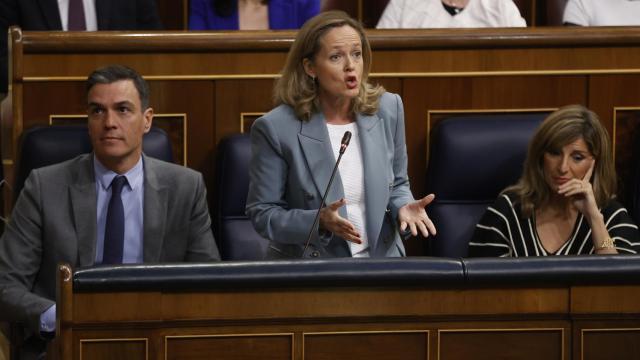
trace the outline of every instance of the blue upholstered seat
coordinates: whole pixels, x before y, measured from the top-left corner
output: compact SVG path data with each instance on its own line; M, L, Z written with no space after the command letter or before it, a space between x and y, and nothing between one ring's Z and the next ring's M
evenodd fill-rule
M548 113L524 114L474 115L443 119L434 130L428 164L426 189L428 193L435 193L437 199L426 209L438 230L437 236L429 238L429 251L432 256L465 257L468 252L468 243L473 234L475 226L486 209L488 205L492 204L501 190L517 181L521 173L529 141L535 130Z
M626 207L636 224L640 226L640 127L634 131L633 151L632 149L631 164L628 176L622 179L622 189L618 189L622 191L622 199L620 199Z
M216 169L217 179L214 230L219 249L223 260L263 260L268 244L267 240L261 237L254 229L249 219L245 214L245 207L249 183L249 163L251 155L251 145L249 135L245 134L235 134L225 138L218 144L218 156Z
M18 196L31 170L71 159L81 154L92 152L92 147L86 126L49 126L45 127L34 127L27 130L21 135L20 150L17 166L16 180L14 187L14 201ZM150 130L143 138L143 150L146 155L173 163L173 158L170 139L164 130L152 126Z

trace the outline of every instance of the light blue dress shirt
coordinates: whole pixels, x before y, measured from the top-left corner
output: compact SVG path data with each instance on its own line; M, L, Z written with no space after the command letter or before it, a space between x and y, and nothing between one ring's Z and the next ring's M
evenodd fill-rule
M143 161L141 157L137 164L131 169L123 175L127 178L128 183L123 187L121 195L124 208L125 224L123 258L123 263L143 263L143 206L144 182ZM97 230L96 255L95 260L96 264L102 263L103 255L104 239L108 204L111 198L111 189L110 185L112 181L118 174L104 167L94 155L94 169L96 181L97 205Z
M124 186L121 194L125 215L125 227L123 257L123 263L143 263L143 208L144 180L143 161L141 157L137 164L124 175L127 179L128 184ZM111 197L111 189L110 185L114 177L119 174L105 168L94 155L94 173L96 181L97 205L97 236L95 264L102 263L107 211L109 201ZM56 305L53 305L40 315L40 332L54 332L56 323Z

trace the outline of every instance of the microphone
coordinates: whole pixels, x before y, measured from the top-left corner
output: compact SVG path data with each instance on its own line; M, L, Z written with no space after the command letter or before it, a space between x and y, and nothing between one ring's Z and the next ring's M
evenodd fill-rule
M323 195L320 207L318 209L315 216L314 221L311 227L304 247L302 253L303 257L310 244L314 229L318 225L321 209L325 206L325 202L330 188L334 179L339 164L344 153L350 142L352 134L350 131L346 131L343 136L340 147L338 159L337 159L335 164L328 184Z

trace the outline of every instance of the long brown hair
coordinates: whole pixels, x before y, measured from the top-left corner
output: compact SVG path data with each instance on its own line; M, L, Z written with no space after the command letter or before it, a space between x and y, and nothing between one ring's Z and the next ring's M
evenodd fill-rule
M581 137L596 161L591 181L596 202L599 208L616 195L616 175L612 157L612 152L608 132L602 125L597 115L582 105L570 105L561 108L548 116L539 127L530 142L522 176L517 183L503 191L513 193L519 198L522 213L526 217L531 216L536 206L547 203L551 195L551 190L545 180L543 167L544 153L557 150Z
M363 66L362 80L360 84L359 95L353 100L351 109L355 113L374 114L378 109L379 99L384 90L381 86L369 84L367 80L370 72L372 57L372 52L368 40L360 23L341 11L326 11L308 20L299 31L287 57L281 76L276 83L274 91L274 101L276 105L286 104L292 107L300 120L309 120L312 113L320 111L319 101L316 81L306 74L303 64L303 60L308 59L313 62L316 55L320 50L321 46L320 42L324 35L331 29L344 26L348 26L352 28L359 34L362 46Z

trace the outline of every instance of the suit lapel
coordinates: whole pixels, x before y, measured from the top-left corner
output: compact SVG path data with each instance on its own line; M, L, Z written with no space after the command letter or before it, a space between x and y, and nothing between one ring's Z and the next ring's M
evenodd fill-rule
M162 184L161 177L157 173L157 169L154 165L154 161L143 155L144 175L143 222L144 232L143 239L143 262L157 263L161 261L162 251L164 238L168 204L168 188Z
M333 168L335 164L335 159L329 138L328 132L324 118L321 113L315 113L308 122L302 122L302 126L301 131L298 135L299 140L308 168L319 195L320 201L329 182ZM326 202L331 203L338 200L344 196L343 187L339 174L336 172L336 176L328 194ZM344 207L340 209L340 215L346 217L346 210Z
M94 170L93 167L93 155L91 154L82 160L84 165L80 167L77 175L76 180L69 188L71 202L78 245L78 251L79 265L83 267L95 264L95 250L97 239L97 200Z
M389 191L387 181L387 168L386 161L387 157L383 130L379 123L382 120L376 116L357 115L357 123L363 161L363 172L364 178L366 214L367 232L370 249L372 255L376 252L378 238L384 217Z
M98 30L109 30L109 19L111 18L110 14L111 10L111 5L114 0L96 0L95 4L96 8L96 14L98 25Z
M43 16L46 22L48 29L53 30L62 30L61 14L58 7L57 0L38 0L41 10Z

